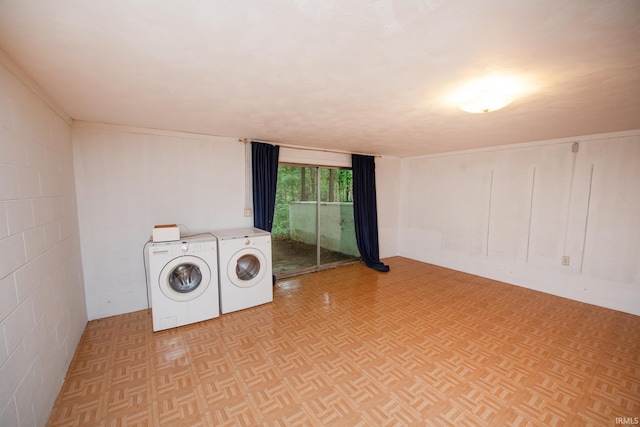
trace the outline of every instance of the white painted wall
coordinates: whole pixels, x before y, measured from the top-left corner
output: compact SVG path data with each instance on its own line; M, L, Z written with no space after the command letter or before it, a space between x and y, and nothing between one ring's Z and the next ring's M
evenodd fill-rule
M311 165L335 167L342 167L351 168L351 154L347 153L334 152L311 149L298 148L294 147L282 146L279 151L279 162L304 165Z
M149 239L154 225L171 223L184 224L192 234L216 229L252 226L254 217L244 217L245 197L245 146L236 139L80 122L75 122L73 129L73 142L87 309L89 320L147 308L147 297L143 259L143 247Z
M87 321L83 283L73 169L70 119L56 108L44 93L0 50L0 426L40 426L45 425Z
M403 159L402 166L399 240L399 255L634 314L640 314L640 131L607 135L596 135L568 140L507 147L500 149ZM570 256L570 266L561 265L562 255ZM571 147L574 141L579 141L579 151L574 154Z
M379 242L380 257L385 258L398 255L400 207L400 198L404 188L401 188L401 159L387 156L375 158L376 174L376 190L378 218Z

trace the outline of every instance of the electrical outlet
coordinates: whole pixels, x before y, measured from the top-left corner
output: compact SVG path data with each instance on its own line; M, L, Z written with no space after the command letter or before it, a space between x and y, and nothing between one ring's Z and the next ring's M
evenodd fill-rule
M562 265L567 266L571 265L570 264L570 257L568 256L563 256L562 259Z
M245 208L244 211L244 216L247 217L251 217L252 215L252 210L249 208Z

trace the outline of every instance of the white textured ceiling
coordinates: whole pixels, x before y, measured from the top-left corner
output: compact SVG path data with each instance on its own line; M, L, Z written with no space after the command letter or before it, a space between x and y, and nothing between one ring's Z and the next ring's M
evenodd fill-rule
M228 136L399 157L640 128L640 0L113 0L0 0L0 45L73 119ZM529 83L529 91L503 110L485 114L467 114L445 100L447 94L465 81L495 72L519 77Z

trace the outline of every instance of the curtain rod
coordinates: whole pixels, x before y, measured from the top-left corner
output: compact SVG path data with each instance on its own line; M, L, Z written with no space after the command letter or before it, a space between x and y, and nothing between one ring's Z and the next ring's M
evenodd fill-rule
M370 156L378 158L382 158L382 155L377 155L361 153L354 153L345 151L335 150L331 150L327 149L287 144L278 143L267 141L252 139L245 138L243 139L239 139L239 142L245 143L249 143L253 141L258 142L281 146L281 147L297 149L301 150L323 152L341 154L357 154Z

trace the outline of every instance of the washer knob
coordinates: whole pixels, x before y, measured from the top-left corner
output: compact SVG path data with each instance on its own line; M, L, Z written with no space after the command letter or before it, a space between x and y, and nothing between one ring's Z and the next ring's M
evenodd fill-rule
M244 245L250 245L251 241L250 243L250 239L246 239L244 243L246 244Z
M184 252L187 252L188 248L188 245L185 244L181 246L181 250Z

